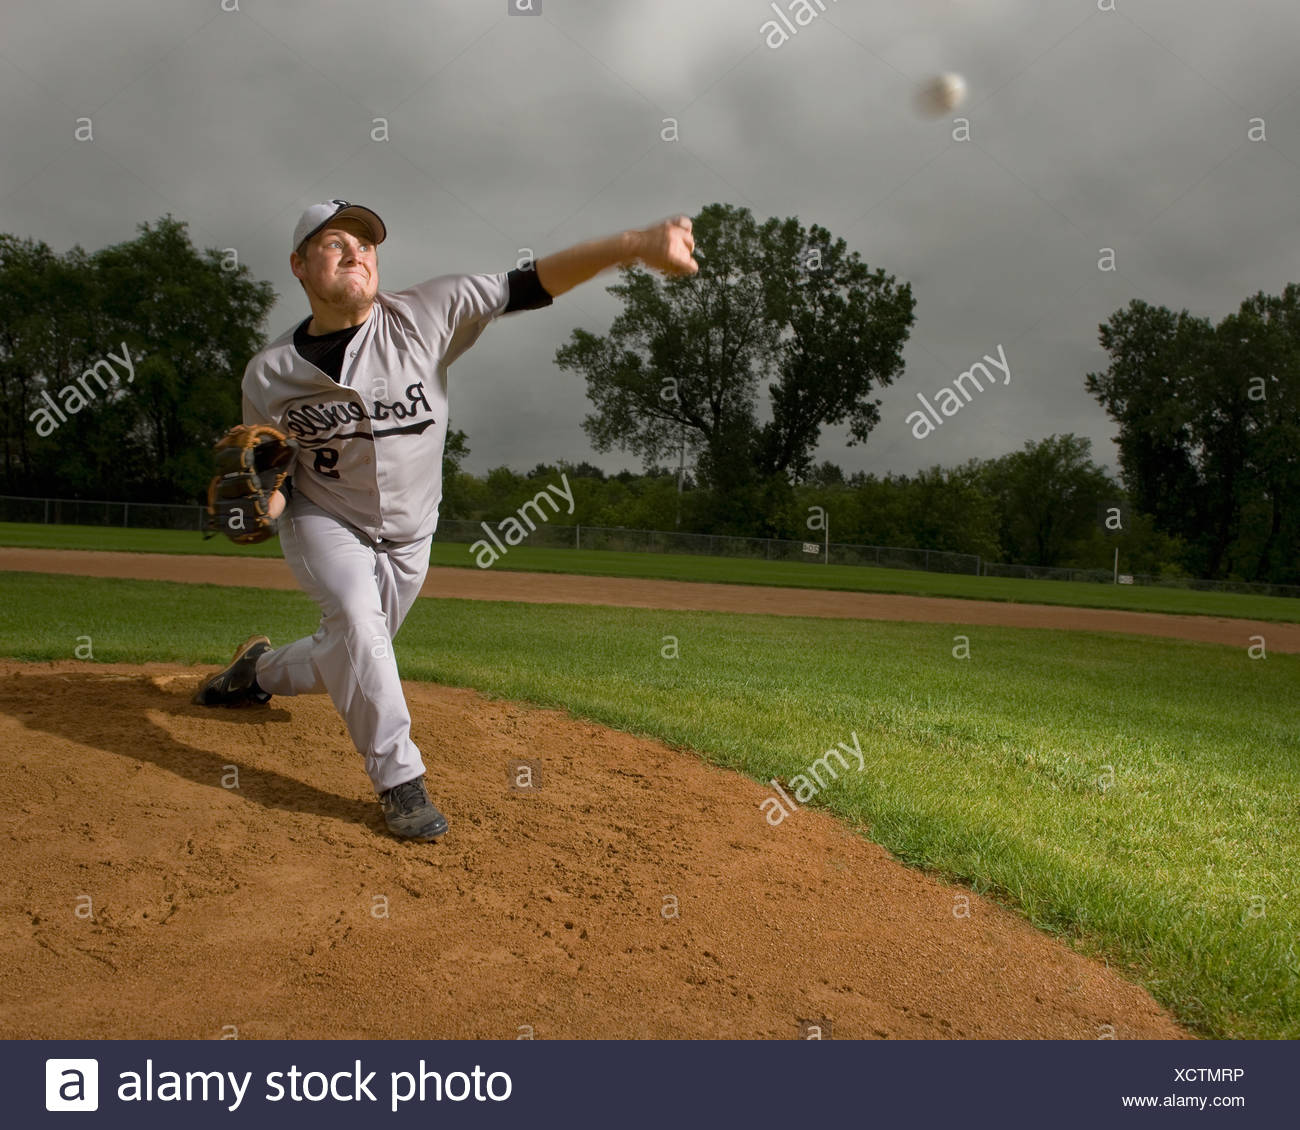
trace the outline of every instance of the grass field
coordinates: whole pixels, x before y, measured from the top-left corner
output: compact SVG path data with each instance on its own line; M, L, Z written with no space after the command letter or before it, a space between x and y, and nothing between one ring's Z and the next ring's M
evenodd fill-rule
M1124 970L1202 1035L1229 1038L1300 1037L1300 837L1296 836L1300 749L1295 713L1300 655L1252 661L1239 649L1137 637L988 628L971 629L971 659L956 660L944 626L567 606L426 600L418 602L397 642L403 675L568 709L615 728L660 738L763 781L796 776L837 742L863 750L811 802L870 829L872 837L910 864L934 870L1019 908L1030 921ZM232 646L256 627L280 642L314 630L315 606L297 593L13 573L0 575L0 653L26 660L71 659L79 637L90 636L97 661L225 664ZM799 836L798 814L770 829L773 836ZM663 658L665 636L677 637L680 658Z
M1130 586L981 577L882 568L775 562L689 555L534 548L524 545L511 550L494 569L872 592L1240 618L1280 622L1300 623L1300 599ZM197 532L106 527L0 523L0 545L38 548L111 550L158 553L280 556L276 540L240 549L221 536L204 541ZM473 567L468 544L435 542L431 556L434 565Z

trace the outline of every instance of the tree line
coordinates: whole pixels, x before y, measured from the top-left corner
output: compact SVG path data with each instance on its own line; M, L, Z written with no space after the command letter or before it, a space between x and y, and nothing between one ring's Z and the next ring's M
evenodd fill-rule
M1155 530L1149 518L1133 513L1125 504L1121 529L1106 529L1110 506L1127 502L1122 486L1092 460L1089 440L1068 433L1026 443L1022 450L949 468L934 466L911 475L849 474L830 461L814 465L804 479L783 492L780 505L747 530L729 529L732 534L820 542L822 513L828 523L831 542L921 548L979 555L989 561L1078 568L1108 567L1115 547L1120 549L1124 571L1183 577L1181 543ZM463 471L458 464L469 449L461 432L459 454L445 466L442 517L494 522L513 514L547 484L566 476L575 499L575 514L554 520L585 525L717 534L712 518L720 505L712 490L688 476L680 493L676 471L666 467L608 475L588 462L539 464L524 474L501 466L479 476Z
M138 238L88 254L79 247L59 256L44 243L0 233L0 453L0 493L149 502L195 501L211 475L211 445L240 415L240 379L247 360L266 342L261 328L276 296L272 287L212 249L200 254L191 244L184 224L167 217L152 226L142 224Z
M916 316L910 285L868 265L827 230L791 219L757 222L747 209L712 203L693 219L701 270L695 277L664 278L631 265L609 289L624 305L604 336L575 328L555 364L584 378L592 410L582 424L597 452L619 449L640 459L641 471L606 475L590 464L555 463L524 473L500 467L478 477L462 470L469 437L449 432L442 513L448 518L500 519L537 491L539 478L569 474L582 524L810 540L809 507L825 508L834 541L951 550L1017 563L1085 567L1105 565L1117 543L1127 571L1300 583L1300 286L1288 285L1280 296L1256 294L1220 322L1135 301L1098 328L1109 366L1082 379L1116 425L1120 478L1094 463L1087 439L1066 433L1035 440L999 457L905 475L850 473L814 457L825 429L844 428L852 445L865 443L880 422L878 391L904 378L902 353ZM264 324L276 294L225 251L194 249L184 224L168 215L129 240L89 254L78 247L60 256L40 241L0 235L0 494L163 502L197 502L210 475L210 445L240 414L239 380L248 358L265 343ZM1106 505L1126 502L1125 530L1108 534L1098 520Z

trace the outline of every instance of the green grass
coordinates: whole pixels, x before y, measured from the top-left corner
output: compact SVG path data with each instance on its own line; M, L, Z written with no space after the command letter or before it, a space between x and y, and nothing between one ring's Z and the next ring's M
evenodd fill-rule
M278 539L249 547L239 547L224 536L215 536L205 540L199 532L103 526L62 525L35 523L0 523L0 545L16 547L116 551L174 554L197 554L281 556Z
M966 627L972 658L954 659L952 626L422 599L397 640L403 674L562 708L619 729L654 736L763 781L791 778L838 742L860 744L866 762L829 780L812 803L858 824L902 860L959 880L1022 911L1031 922L1123 970L1200 1034L1230 1039L1300 1036L1300 808L1300 746L1295 713L1300 655L1252 661L1241 648L1098 634ZM78 637L90 635L96 660L225 663L231 646L256 626L280 642L314 630L316 610L302 594L13 573L0 576L0 653L31 660L71 659ZM769 831L772 836L800 836L798 813ZM677 636L680 659L661 657L665 636Z
M524 545L511 549L494 569L779 586L826 590L855 591L1226 617L1300 623L1300 599L1146 587L980 577L883 568L765 561L691 555L536 548ZM280 556L278 540L240 549L221 536L204 541L197 532L84 526L0 523L0 545L42 548L114 550L157 553ZM473 567L468 543L435 542L431 558L435 565Z

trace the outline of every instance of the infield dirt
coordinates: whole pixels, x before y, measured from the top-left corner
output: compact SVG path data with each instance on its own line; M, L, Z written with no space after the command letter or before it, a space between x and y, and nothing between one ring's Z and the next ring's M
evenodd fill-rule
M1015 1037L1136 1039L1186 1036L1147 993L993 903L903 866L855 830L806 808L771 828L759 810L769 788L681 751L547 711L424 683L406 686L434 797L450 819L450 834L432 846L391 840L358 759L327 697L277 699L265 708L213 711L188 702L206 667L1 663L0 668L0 864L6 873L0 939L0 1035L5 1037L344 1038L597 1037L796 1038L801 1020L829 1020L833 1038ZM519 759L539 765L541 785L533 794L510 792L509 765Z
M420 596L544 603L584 604L837 618L887 620L1109 632L1182 639L1248 648L1256 636L1265 636L1270 651L1300 653L1300 624L1220 617L1139 612L1064 606L738 584L711 583L449 567L431 567ZM114 577L296 590L298 586L287 564L280 558L234 557L0 547L0 569L101 577Z

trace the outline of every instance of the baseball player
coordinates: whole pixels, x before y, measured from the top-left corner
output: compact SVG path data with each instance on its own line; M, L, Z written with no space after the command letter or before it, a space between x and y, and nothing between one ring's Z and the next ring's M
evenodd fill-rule
M312 314L250 359L242 380L243 424L272 426L297 441L298 451L285 486L270 498L270 517L278 517L282 551L302 589L321 607L321 621L315 634L277 648L259 634L240 645L230 666L203 682L193 701L210 707L265 703L274 695L329 693L363 759L390 831L398 837L431 841L446 832L449 824L430 799L423 780L426 769L415 741L391 643L425 580L442 491L441 472L448 417L448 367L502 314L549 306L554 298L608 268L639 261L666 274L696 273L690 219L684 216L574 246L507 273L439 276L399 292L380 291L376 247L386 239L386 226L372 209L337 198L307 208L294 229L290 267L306 293Z

